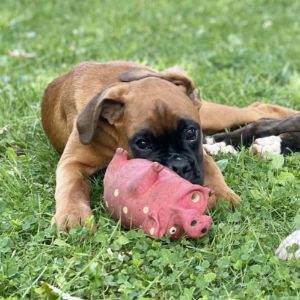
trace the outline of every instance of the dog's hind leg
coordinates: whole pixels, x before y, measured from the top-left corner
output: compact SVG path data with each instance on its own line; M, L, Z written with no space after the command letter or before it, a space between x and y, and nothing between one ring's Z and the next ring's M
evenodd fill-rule
M245 126L230 132L225 132L214 134L212 137L213 141L217 143L224 142L228 145L231 145L235 147L244 146L250 146L254 140L258 139L273 136L277 136L281 142L281 152L285 153L299 151L300 145L300 113L292 116L284 118L278 119L261 119ZM273 142L270 138L270 142L273 143ZM258 145L261 142L258 140ZM266 143L268 143L266 139Z
M248 106L243 108L233 107L225 105L208 102L203 100L202 105L200 111L200 119L202 127L204 134L211 134L222 131L227 128L232 128L241 125L254 122L262 118L276 119L291 116L300 112L289 108L285 108L277 105L258 103L254 103Z

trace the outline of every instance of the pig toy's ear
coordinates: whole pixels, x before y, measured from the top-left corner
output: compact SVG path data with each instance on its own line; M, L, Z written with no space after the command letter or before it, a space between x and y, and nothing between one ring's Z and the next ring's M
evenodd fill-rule
M117 148L116 152L112 160L112 161L117 167L121 167L119 166L123 164L128 160L128 152L122 148Z
M157 212L150 212L143 225L144 232L152 237L157 238L161 238L163 235L163 233L160 227L159 217Z
M163 166L157 162L154 162L149 164L149 166L144 172L140 172L139 177L134 180L129 186L129 190L131 194L133 194L137 196L140 196L149 190L152 185L157 181L159 177L159 173L163 170ZM149 199L150 203L152 199Z
M112 175L117 172L123 164L127 162L128 158L128 152L125 150L121 148L117 148L116 152L108 167L106 171L107 174L112 174Z

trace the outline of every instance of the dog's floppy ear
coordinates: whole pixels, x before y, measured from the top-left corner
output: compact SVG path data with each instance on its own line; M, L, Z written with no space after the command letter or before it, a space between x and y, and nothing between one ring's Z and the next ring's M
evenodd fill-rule
M195 86L191 78L189 78L185 71L179 67L173 67L160 72L155 72L149 69L138 68L134 68L130 70L120 74L119 79L124 82L128 82L143 79L149 77L154 77L163 79L171 82L176 85L184 87L187 95L193 100L200 100L198 93L198 91Z
M123 96L126 91L126 87L122 85L115 85L117 86L110 87L99 93L91 100L79 115L77 122L77 129L79 133L80 142L85 145L91 143L96 131L98 120L101 118L105 119L108 123L112 125L121 120L123 116L125 104L124 103Z
M182 68L176 66L171 68L170 68L163 71L159 73L162 77L169 81L170 81L179 86L181 86L185 87L187 96L193 100L199 100L200 98L199 93L193 81Z

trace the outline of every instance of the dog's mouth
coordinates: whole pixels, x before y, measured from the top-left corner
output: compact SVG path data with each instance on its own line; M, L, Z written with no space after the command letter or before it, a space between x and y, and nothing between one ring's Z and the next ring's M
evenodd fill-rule
M166 161L164 164L165 165L170 169L177 173L179 176L185 179L194 184L203 184L204 179L203 175L203 171L202 164L199 164L197 167L193 160L178 154L172 154Z
M200 125L193 120L185 119L178 120L176 128L166 130L160 134L156 134L149 128L145 128L136 133L129 140L129 144L133 157L146 159L152 161L156 161L174 171L181 177L189 181L194 184L203 184L204 178L202 148L201 144L202 136Z
M203 185L204 183L204 177L201 173L201 176L194 177L196 176L185 178L187 180L193 184Z
M154 162L158 162L163 165L170 169L176 173L181 177L193 184L198 184L203 185L204 181L204 175L203 164L201 161L200 163L196 162L192 159L189 159L181 155L177 154L172 154L169 158L159 157L151 155L142 157L138 155L133 157L138 158L143 158Z

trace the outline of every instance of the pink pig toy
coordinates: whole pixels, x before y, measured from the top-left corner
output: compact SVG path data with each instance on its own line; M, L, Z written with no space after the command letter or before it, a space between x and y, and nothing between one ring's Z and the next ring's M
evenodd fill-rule
M171 239L178 239L186 235L192 238L203 237L210 227L212 221L211 217L204 214L208 204L208 198L210 194L210 189L201 186L193 184L182 178L174 172L158 163L149 161L144 159L134 159L128 160L127 151L118 148L115 155L112 160L107 169L104 178L104 198L107 209L115 220L121 220L121 224L126 228L130 229L135 228L142 228L145 233L155 238L160 238L170 232Z

